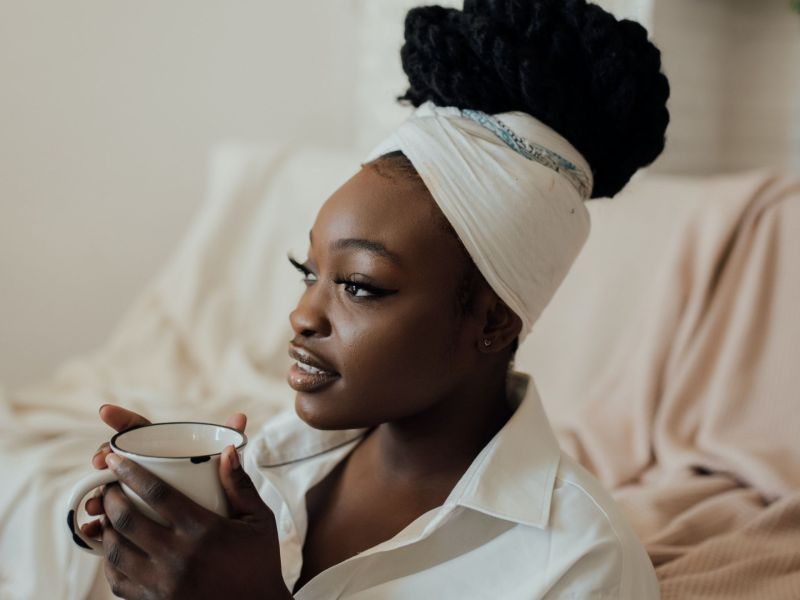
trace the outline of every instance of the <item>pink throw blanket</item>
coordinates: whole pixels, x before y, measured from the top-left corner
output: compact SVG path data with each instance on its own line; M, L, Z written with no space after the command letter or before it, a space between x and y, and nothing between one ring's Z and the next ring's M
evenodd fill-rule
M730 198L716 218L702 220L675 240L669 268L653 274L658 280L648 313L629 330L629 337L615 348L612 366L571 420L558 431L563 447L614 491L646 545L658 572L664 599L800 599L800 178L775 172L763 172L749 181L746 189L721 179L716 192Z

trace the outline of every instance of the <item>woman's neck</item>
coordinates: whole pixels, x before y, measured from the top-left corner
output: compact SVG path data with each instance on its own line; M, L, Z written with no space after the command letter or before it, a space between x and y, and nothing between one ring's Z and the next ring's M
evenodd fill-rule
M506 375L468 382L426 411L405 419L384 423L372 430L361 444L360 452L371 464L372 472L387 485L433 487L450 484L461 476L477 455L508 420L513 412L506 399Z

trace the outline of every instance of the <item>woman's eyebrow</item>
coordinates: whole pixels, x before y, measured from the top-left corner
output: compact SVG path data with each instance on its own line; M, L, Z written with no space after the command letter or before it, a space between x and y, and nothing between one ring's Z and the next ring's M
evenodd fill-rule
M376 240L371 240L359 238L341 238L330 244L331 250L335 251L352 248L365 250L387 259L398 266L402 266L402 261L399 255L387 248L383 243ZM313 246L313 235L311 230L309 230L309 241Z
M389 260L398 266L402 266L402 262L399 256L390 250L381 242L374 240L351 238L343 238L331 243L331 250L339 250L355 248L365 250L380 256Z

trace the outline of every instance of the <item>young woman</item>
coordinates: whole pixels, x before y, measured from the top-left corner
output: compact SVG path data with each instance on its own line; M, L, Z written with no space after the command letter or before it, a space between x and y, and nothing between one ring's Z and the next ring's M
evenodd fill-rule
M463 11L428 6L408 13L402 58L411 86L403 98L419 108L322 207L311 229L308 257L290 259L303 276L305 291L292 315L290 386L297 391L294 409L275 417L248 443L243 467L232 448L226 449L219 472L234 514L228 520L207 512L132 462L114 457L104 445L92 460L97 468L111 467L171 524L163 527L137 512L115 484L86 504L90 514L106 516L83 527L86 534L103 537L105 573L115 593L126 598L628 598L640 600L658 597L658 586L647 555L611 498L591 476L560 451L531 378L513 370L513 354L565 276L589 233L586 198L616 195L637 169L653 161L663 149L669 87L660 69L660 56L640 25L617 19L583 0L466 0ZM104 406L100 417L118 431L147 422L120 407ZM243 430L247 419L239 413L228 424Z

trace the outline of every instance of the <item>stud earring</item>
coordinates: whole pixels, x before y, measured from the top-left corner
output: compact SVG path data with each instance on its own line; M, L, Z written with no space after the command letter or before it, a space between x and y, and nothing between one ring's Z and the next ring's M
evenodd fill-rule
M492 340L488 338L483 339L483 343L484 347L488 348L492 344Z

